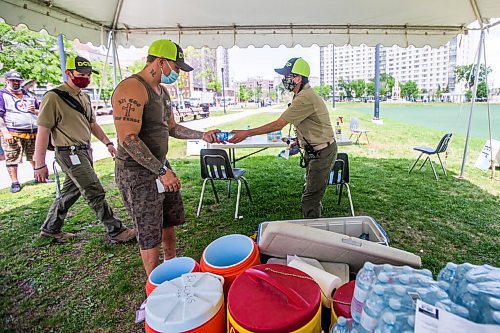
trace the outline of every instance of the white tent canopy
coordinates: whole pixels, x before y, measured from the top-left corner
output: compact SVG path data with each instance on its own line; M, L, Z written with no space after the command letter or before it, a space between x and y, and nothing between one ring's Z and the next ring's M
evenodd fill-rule
M266 45L273 47L283 45L290 47L297 45L308 46L315 44L322 46L330 44L341 45L377 44L406 46L411 45L418 47L425 45L440 46L458 34L467 32L467 26L477 20L483 24L488 24L488 18L500 17L500 0L494 0L348 0L290 0L282 3L271 0L236 1L232 0L185 0L179 1L161 0L0 0L0 15L8 24L15 25L23 23L33 30L44 30L53 35L63 34L69 39L77 38L83 42L90 42L96 45L105 44L109 31L114 31L117 43L124 46L143 46L158 38L168 38L184 46L231 47L235 45L242 47L252 45L259 47Z

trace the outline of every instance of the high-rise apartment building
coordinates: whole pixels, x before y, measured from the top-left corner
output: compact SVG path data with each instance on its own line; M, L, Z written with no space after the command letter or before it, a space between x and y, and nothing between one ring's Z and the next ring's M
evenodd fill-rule
M402 83L412 80L416 82L419 88L427 91L449 88L450 92L456 91L455 69L457 65L469 64L472 60L468 38L462 36L453 39L446 44L438 48L427 46L420 48L413 47L403 48L397 46L387 47L381 47L380 56L380 72L390 74ZM357 46L346 45L341 47L321 47L320 52L320 82L327 85L332 85L332 67L336 66L334 74L336 84L341 80L351 81L361 79L368 81L373 79L375 75L375 47L369 47L365 45Z

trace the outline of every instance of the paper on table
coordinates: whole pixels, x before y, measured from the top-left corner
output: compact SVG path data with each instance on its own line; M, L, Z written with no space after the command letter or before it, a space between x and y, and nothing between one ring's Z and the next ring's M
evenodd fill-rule
M492 333L500 333L500 326L496 325L488 325L475 323L441 309L439 309L420 300L417 300L415 319L415 333L467 333L471 332Z

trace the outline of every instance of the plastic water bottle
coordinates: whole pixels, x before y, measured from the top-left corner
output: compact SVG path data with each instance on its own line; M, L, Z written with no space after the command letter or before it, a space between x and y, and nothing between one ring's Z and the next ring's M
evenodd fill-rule
M232 138L235 134L234 132L221 132L223 131L215 133L216 137L221 141L227 141Z
M475 267L475 266L469 263L465 263L460 265L459 264L456 268L455 273L453 280L452 279L450 283L449 294L451 299L456 302L460 289L463 290L466 288L462 286L459 287L460 282L462 282L467 272Z
M376 333L387 333L396 332L396 318L394 314L390 312L385 312L382 317L382 321L378 324L374 331Z
M366 298L369 290L376 277L376 274L374 270L374 265L370 262L366 262L363 267L357 275L356 280L355 286L354 293L351 305L351 315L354 320L358 323L360 322L363 305Z
M470 315L470 319L477 322L481 311L481 306L480 308L479 300L480 292L477 286L473 284L468 284L465 292L461 292L459 298L457 298L456 303L465 307L469 310Z
M451 303L450 310L447 310L463 318L468 319L469 319L470 315L470 313L468 309L463 306L456 304L450 301Z
M386 307L386 303L384 297L384 292L386 288L380 285L374 285L371 292L368 295L365 301L361 315L360 324L365 331L371 332L376 326L379 319L382 315L382 313Z
M338 318L336 323L332 328L331 333L349 333L350 331L349 323L347 319L346 318L341 316L341 317Z

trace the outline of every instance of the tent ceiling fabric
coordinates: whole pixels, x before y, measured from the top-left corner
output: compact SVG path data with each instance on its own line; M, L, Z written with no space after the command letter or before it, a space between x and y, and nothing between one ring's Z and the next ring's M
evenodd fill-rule
M52 35L63 34L69 39L74 39L99 45L106 42L108 32L115 26L116 40L120 45L141 47L158 38L169 38L183 46L230 47L236 45L242 47L252 45L259 47L266 45L273 47L283 45L290 47L297 45L308 46L315 44L322 46L330 44L341 45L375 44L409 46L440 46L457 34L466 32L466 26L480 18L483 23L487 23L489 18L500 17L500 0L421 0L411 2L407 0L312 0L306 1L292 0L282 3L270 0L255 0L247 2L230 0L185 0L181 1L163 0L45 0L0 0L0 16L10 25L25 24L32 30L45 30Z

